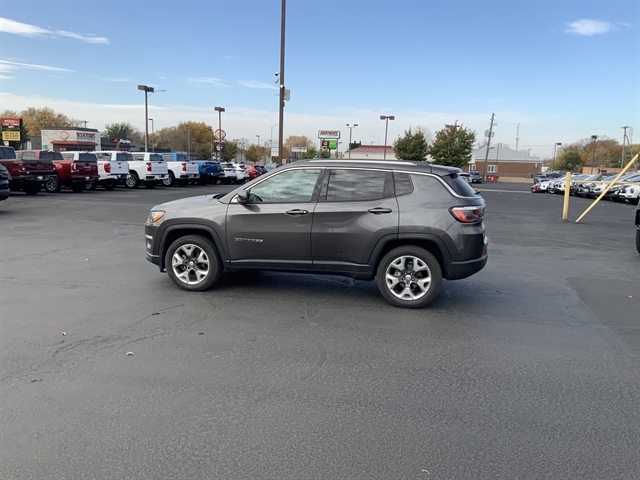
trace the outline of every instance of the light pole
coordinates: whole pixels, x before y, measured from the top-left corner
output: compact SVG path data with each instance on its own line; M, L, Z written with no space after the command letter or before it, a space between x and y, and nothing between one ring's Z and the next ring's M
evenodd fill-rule
M155 91L153 87L151 87L144 85L138 85L137 89L145 92L145 152L149 151L148 150L148 95L151 91L152 94Z
M593 171L595 160L596 147L597 135L592 135L591 138L593 142L592 155L591 168L591 172L589 173L593 174L594 173Z
M387 140L388 128L388 121L391 120L395 120L395 116L389 116L381 115L380 118L381 120L385 120L386 123L385 132L384 152L383 159L386 160Z
M371 135L369 136L376 139L376 142L379 146L379 138L373 135ZM370 143L373 144L373 142Z
M353 126L351 126L348 124L345 125L350 129L349 144L349 159L351 159L351 153L352 135L352 129L358 126L358 124L353 124Z
M152 138L154 135L154 119L152 118L147 119L151 122L152 128ZM152 150L155 154L155 149L153 145L152 146Z
M258 145L259 151L261 155L262 158L262 152L260 142L260 135L256 135L257 139L258 137L258 143L257 141ZM259 160L258 161L259 163Z
M277 126L279 126L279 124L274 124L276 125L271 126L270 143L270 154L269 159L270 157L270 164L272 161L272 157L273 157L272 153L273 143L273 128Z
M223 139L222 139L221 118L221 112L225 112L225 108L216 106L215 108L214 106L214 111L217 111L219 115L219 132L220 138L218 139L220 144L220 151L216 153L218 153L218 161L222 160L221 159Z
M554 145L554 149L552 165L556 164L555 163L556 154L556 150L557 146L561 146L563 144L560 142L556 142ZM555 166L554 167L555 169Z

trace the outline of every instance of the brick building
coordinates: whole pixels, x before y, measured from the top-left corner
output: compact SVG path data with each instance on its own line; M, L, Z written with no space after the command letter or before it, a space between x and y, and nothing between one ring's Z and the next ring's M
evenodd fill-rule
M469 164L472 170L474 168L482 174L502 176L503 177L513 177L530 178L536 173L540 172L543 165L543 161L537 157L533 157L521 152L497 144L497 145L490 147L485 172L485 165L486 147L478 148L473 151L474 163Z

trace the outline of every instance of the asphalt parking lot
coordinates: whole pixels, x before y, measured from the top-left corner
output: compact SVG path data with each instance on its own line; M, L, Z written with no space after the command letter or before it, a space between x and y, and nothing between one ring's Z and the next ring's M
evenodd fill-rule
M602 202L579 224L561 221L562 196L528 193L529 184L485 184L477 186L488 203L485 220L491 248L487 268L469 279L443 283L442 292L428 308L407 311L387 305L374 284L344 278L261 273L227 274L217 288L201 294L184 293L145 259L143 226L151 206L173 199L228 190L222 186L103 191L34 196L17 194L0 204L0 479L495 479L634 479L640 470L639 379L640 255L635 251L634 206ZM574 221L591 201L572 197L570 216Z

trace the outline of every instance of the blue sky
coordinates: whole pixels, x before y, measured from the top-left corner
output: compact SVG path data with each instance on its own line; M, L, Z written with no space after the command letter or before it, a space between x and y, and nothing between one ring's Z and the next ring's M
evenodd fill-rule
M519 123L519 150L531 149L531 155L550 157L555 142L569 143L595 134L621 139L624 124L636 128L635 144L640 138L640 2L634 1L385 1L287 1L285 84L292 92L285 109L285 135L306 135L315 139L319 129L341 130L345 149L349 133L345 123L360 125L352 131L355 142L384 144L384 125L379 115L395 115L396 120L389 123L389 143L410 126L422 125L434 132L455 120L483 135L495 111L497 124L494 140L515 147ZM165 90L148 97L155 130L187 120L202 121L218 126L214 106L226 107L221 120L229 138L268 139L277 133L278 112L276 76L280 59L280 0L186 1L60 1L0 0L0 109L20 110L30 106L49 106L100 130L109 122L128 121L144 130L144 96L136 87L141 83Z

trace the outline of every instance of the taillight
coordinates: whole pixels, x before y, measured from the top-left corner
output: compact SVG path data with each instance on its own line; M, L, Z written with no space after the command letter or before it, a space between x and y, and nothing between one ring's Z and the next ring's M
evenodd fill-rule
M465 207L452 207L450 210L451 214L461 223L477 223L483 219L484 211L484 207L472 206Z
M105 171L108 175L111 171L111 168L110 163L106 162L105 161L104 168Z
M152 166L151 162L146 162L147 170L149 172L153 171L152 170Z
M73 162L70 167L71 173L77 173L77 166L76 162Z
M185 164L183 161L182 166L182 171L186 172L187 170L186 162Z

